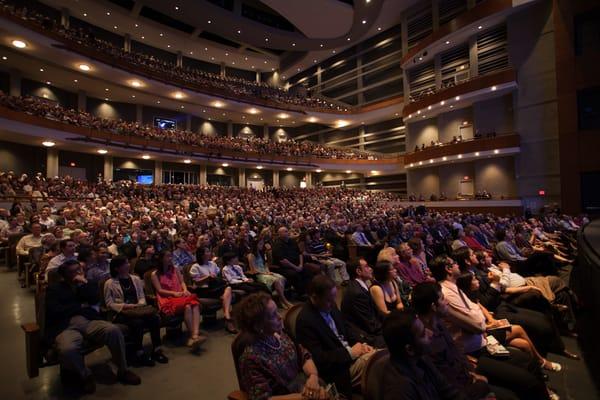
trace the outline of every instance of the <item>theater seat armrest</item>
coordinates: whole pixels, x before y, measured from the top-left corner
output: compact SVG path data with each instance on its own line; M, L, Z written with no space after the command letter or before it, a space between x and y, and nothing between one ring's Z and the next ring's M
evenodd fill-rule
M242 391L238 390L232 392L230 392L227 397L228 399L229 400L248 400L248 397L246 393Z
M39 369L42 359L40 343L41 335L40 325L34 323L28 323L20 325L25 334L26 356L26 365L28 377L33 378L39 376Z

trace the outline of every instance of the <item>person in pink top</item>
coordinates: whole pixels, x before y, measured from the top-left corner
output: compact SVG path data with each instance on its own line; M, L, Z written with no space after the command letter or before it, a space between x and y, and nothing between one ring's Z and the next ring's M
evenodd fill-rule
M410 246L406 243L401 243L398 247L398 253L400 258L399 263L395 265L398 272L402 280L406 282L411 286L414 286L420 283L435 281L425 273L423 267L417 258L413 256L413 252Z

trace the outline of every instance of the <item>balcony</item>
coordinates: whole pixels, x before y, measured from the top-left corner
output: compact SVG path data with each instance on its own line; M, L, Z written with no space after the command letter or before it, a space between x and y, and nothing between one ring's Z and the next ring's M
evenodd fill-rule
M0 138L11 141L19 141L32 145L36 144L29 138L36 136L40 138L57 140L64 143L65 149L80 152L89 152L101 147L111 149L127 155L137 157L143 152L152 154L169 161L180 162L183 157L201 161L219 163L225 162L243 165L253 165L260 164L266 167L273 167L292 166L309 169L319 168L331 170L346 170L350 168L356 172L378 171L387 172L395 172L402 168L403 157L399 155L378 155L378 160L358 159L344 159L274 155L249 152L239 152L231 150L211 150L198 146L174 143L114 133L107 131L72 125L0 107L0 119L1 123ZM17 136L25 136L26 140L18 140Z
M520 139L519 135L515 133L501 135L496 137L462 140L455 143L449 143L427 147L422 150L405 154L404 161L407 169L422 168L441 165L456 162L466 162L488 157L500 157L516 154L520 152Z

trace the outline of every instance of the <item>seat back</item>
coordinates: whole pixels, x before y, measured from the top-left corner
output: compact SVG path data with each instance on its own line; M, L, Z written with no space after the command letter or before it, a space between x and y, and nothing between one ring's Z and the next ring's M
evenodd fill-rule
M231 348L232 355L236 371L236 375L238 380L238 383L240 390L245 391L241 379L241 373L239 364L239 360L245 349L251 342L251 337L248 333L242 332L238 334L232 343Z
M17 260L16 247L20 239L26 235L26 233L19 233L15 234L8 235L8 254L7 265L10 269L16 266Z
M302 308L303 303L293 305L285 314L284 319L284 325L285 329L288 334L294 342L296 339L296 324L297 318Z
M379 350L372 355L367 362L361 382L361 391L365 400L379 400L383 399L383 391L382 380L384 369L389 358L389 354L388 350Z
M192 280L190 272L191 268L191 267L195 264L191 263L186 265L182 268L182 274L184 282L188 289L194 289L196 286L195 282Z
M146 299L147 303L150 304L155 305L156 301L156 295L153 284L152 283L152 274L155 270L153 269L151 270L150 270L145 273L143 278L144 282L144 292Z

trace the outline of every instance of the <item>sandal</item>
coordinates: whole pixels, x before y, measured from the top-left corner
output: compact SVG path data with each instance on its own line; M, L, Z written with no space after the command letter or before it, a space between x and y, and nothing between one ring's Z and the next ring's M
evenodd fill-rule
M561 364L549 361L550 360L544 360L541 365L542 369L549 371L555 372L559 372L563 369L562 368Z

